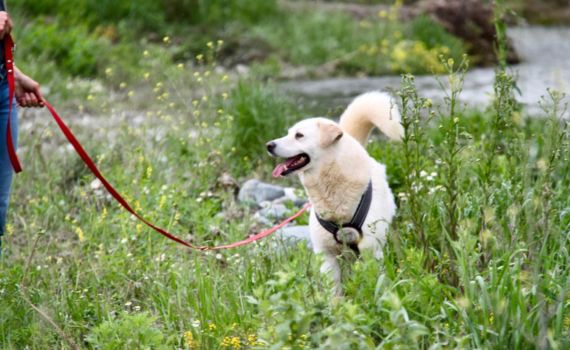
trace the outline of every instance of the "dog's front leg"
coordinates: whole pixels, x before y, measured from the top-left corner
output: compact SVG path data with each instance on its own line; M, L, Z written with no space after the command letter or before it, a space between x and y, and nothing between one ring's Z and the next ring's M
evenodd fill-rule
M321 272L324 273L330 274L334 282L334 294L337 296L342 296L343 290L342 292L341 274L341 270L339 262L336 256L331 254L324 254L324 262L321 267Z

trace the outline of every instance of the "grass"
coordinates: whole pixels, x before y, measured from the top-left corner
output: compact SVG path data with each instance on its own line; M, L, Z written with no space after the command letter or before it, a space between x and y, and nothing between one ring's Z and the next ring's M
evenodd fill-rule
M20 65L33 75L45 81L61 80L61 76L91 78L103 75L110 69L122 73L111 82L116 86L124 81L133 82L146 70L139 60L139 52L159 47L164 39L170 42L169 51L161 53L169 64L175 63L194 64L199 63L197 57L211 39L222 39L226 44L219 54L218 63L231 68L238 64L251 65L258 74L265 77L290 76L291 67L303 69L305 75L382 74L409 72L419 74L430 73L439 69L438 56L444 54L459 59L463 51L463 43L427 17L419 17L409 22L402 23L397 20L400 2L396 2L389 12L384 11L359 20L341 12L327 12L320 10L308 13L282 7L272 0L207 1L197 0L151 1L126 1L122 2L85 0L78 1L52 0L44 2L28 1L15 2L11 12L16 24L16 41L23 43L16 54Z
M317 12L287 17L285 23L275 22L270 26L264 24L256 28L256 33L269 42L286 61L296 65L307 65L312 68L308 71L318 75L329 74L336 72L347 74L369 74L378 75L411 72L421 74L441 72L438 57L442 54L459 59L464 51L462 42L448 33L440 26L427 17L420 16L406 23L398 22L396 18L397 6L390 13L382 14L358 22L346 14L340 13L325 13Z
M287 246L269 239L248 247L216 253L189 252L145 228L112 202L72 153L57 151L63 140L52 124L32 137L22 132L26 171L16 179L10 223L0 267L0 343L5 349L66 347L68 342L82 347L102 349L147 348L319 348L326 349L377 348L566 348L570 345L568 232L569 134L557 92L546 95L543 119L524 119L512 98L512 79L499 70L496 85L496 103L486 110L466 111L453 107L460 90L463 67L449 59L442 64L453 84L447 107L431 112L431 102L416 95L412 77L404 78L400 97L407 134L401 145L378 140L369 145L370 154L387 165L392 187L399 199L399 211L381 264L368 256L356 263L342 300L333 299L330 281L318 272L319 258L303 246ZM98 114L96 126L71 123L111 181L151 220L197 243L212 244L233 241L262 228L252 222L250 209L235 203L232 190L217 181L225 172L241 181L255 175L269 180L271 161L263 154L261 139L250 139L246 130L259 128L278 135L300 114L271 87L263 88L256 82L235 80L204 66L171 68L179 73L176 79L163 80L173 72L153 73L129 96L130 86L113 98L102 92L84 102L83 111L94 111L108 103L117 107ZM144 111L142 124L120 116L133 108ZM48 326L26 299L52 319L63 334ZM147 57L149 70L158 63Z
M436 107L416 93L413 76L405 75L398 96L407 135L401 144L376 139L367 147L372 156L385 164L399 208L381 263L366 255L354 265L342 299L333 298L331 280L319 273L320 258L303 245L290 246L270 238L248 247L214 253L189 252L143 226L118 207L71 152L44 112L22 117L21 151L26 171L16 177L7 236L3 237L4 252L0 260L0 348L7 349L93 348L98 349L166 348L207 349L436 349L441 348L488 349L570 348L569 255L570 210L568 203L570 183L570 139L566 109L558 92L545 92L543 118L524 119L524 111L513 99L514 80L501 66L497 69L494 104L481 110L462 110L457 103L466 62L446 58L439 63L450 88L446 105ZM107 177L152 221L198 244L218 244L237 240L263 228L253 221L251 209L234 201L234 188L221 178L229 175L240 182L254 176L269 181L272 161L263 150L264 139L251 136L251 129L278 135L305 113L270 83L240 78L215 69L215 57L224 45L213 41L196 64L166 65L171 47L167 42L137 56L143 69L122 86L119 67L104 73L105 86L117 86L112 90L101 88L98 81L63 80L74 91L52 97ZM299 187L295 178L287 183Z

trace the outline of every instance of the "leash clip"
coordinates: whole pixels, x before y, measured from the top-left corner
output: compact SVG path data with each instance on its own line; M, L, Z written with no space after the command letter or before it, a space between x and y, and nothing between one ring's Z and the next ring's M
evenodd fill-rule
M354 227L344 226L345 227L340 227L338 231L336 232L335 237L338 242L349 245L354 244L358 244L360 241L362 237L362 232Z

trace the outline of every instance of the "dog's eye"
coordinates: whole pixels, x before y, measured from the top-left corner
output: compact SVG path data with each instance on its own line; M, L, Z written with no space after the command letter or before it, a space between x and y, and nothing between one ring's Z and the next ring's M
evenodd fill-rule
M304 135L302 133L298 132L295 134L295 138L298 139L300 139L304 137Z

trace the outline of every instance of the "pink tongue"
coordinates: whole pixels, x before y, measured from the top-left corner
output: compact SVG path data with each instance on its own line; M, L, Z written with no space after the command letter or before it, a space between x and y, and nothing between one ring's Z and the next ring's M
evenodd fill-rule
M272 173L273 177L279 177L284 172L286 168L285 163L281 163L276 166Z

